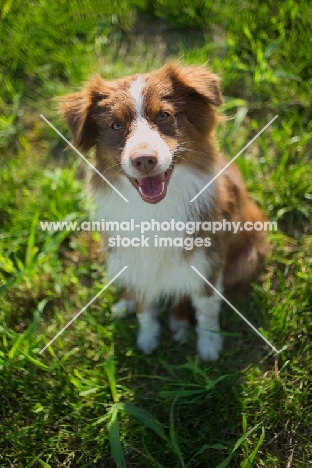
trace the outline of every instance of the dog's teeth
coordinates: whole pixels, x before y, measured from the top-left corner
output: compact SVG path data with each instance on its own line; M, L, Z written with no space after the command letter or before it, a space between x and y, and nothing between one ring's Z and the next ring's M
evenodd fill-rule
M162 182L162 188L161 192L162 194L165 188L165 184L166 183ZM143 196L144 194L142 190L141 187L138 187L139 191ZM152 197L154 196L152 196L146 198L153 199L158 197L158 196L157 194L156 196Z

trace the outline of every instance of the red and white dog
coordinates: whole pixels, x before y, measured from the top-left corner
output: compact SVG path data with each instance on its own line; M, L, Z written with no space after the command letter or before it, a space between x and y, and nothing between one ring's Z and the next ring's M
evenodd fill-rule
M261 222L267 219L249 197L239 171L233 163L194 201L189 202L225 165L226 161L216 148L214 132L219 119L215 107L223 104L218 77L202 67L182 67L176 64L169 64L160 69L146 74L109 81L96 77L80 92L63 97L59 108L74 137L75 144L83 151L95 147L94 166L129 200L128 204L93 170L90 179L91 188L98 207L98 219L119 222L134 220L136 224L153 220L162 221L210 221ZM222 338L219 332L220 297L189 267L193 264L220 292L251 280L269 250L264 230L240 230L236 234L229 232L210 233L211 247L206 247L204 242L198 242L191 251L178 247L148 245L149 247L107 247L107 265L109 276L113 278L125 265L129 265L118 280L125 290L125 295L114 307L115 314L135 310L139 321L138 346L145 353L149 354L156 348L160 329L157 318L160 298L170 298L172 302L170 325L175 341L184 342L190 307L194 309L197 323L197 350L204 360L217 360L222 347ZM181 231L165 233L166 237L181 237ZM205 238L207 233L200 229L193 236ZM137 232L120 232L126 237L137 236ZM105 238L113 234L105 232Z

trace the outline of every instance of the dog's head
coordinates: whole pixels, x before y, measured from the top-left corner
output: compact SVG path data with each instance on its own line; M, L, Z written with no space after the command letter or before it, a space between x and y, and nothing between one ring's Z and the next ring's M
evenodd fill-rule
M157 203L165 197L169 181L175 164L189 164L199 171L206 170L209 165L207 158L209 139L207 139L214 129L216 122L214 107L223 104L218 77L202 67L181 67L175 64L169 64L159 70L143 75L136 75L113 81L104 81L100 77L96 77L88 83L84 90L61 98L60 103L61 113L73 133L75 145L83 151L96 145L97 168L106 176L126 176L138 191L143 200L149 203Z

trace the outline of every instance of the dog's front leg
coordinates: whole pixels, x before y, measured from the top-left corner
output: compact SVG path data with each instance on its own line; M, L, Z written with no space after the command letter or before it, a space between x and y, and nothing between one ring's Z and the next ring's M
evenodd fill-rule
M137 344L140 349L146 354L150 354L157 348L158 344L158 338L160 331L160 325L158 319L159 312L159 308L154 304L148 304L144 301L140 301L137 305L137 316L139 324L139 330L137 338Z
M206 295L196 295L192 296L192 301L195 311L197 321L197 325L196 329L197 333L197 350L202 359L206 361L212 361L218 359L222 346L222 337L220 334L219 318L221 297L211 288L206 287ZM216 289L222 293L222 278L221 274L214 285Z

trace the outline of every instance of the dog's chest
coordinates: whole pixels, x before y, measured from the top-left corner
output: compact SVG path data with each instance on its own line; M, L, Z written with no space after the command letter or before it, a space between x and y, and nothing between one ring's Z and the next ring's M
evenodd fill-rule
M138 297L145 296L151 301L162 296L181 296L193 293L202 289L202 285L198 279L198 277L189 266L193 265L200 271L206 272L206 275L211 270L207 256L203 254L203 251L198 249L186 257L182 248L176 247L159 247L150 243L149 247L117 247L112 249L107 255L107 265L109 277L114 277L126 264L128 267L118 279L118 283L125 287L135 291Z
M107 269L110 278L114 277L125 266L129 266L118 279L119 284L135 291L138 297L144 296L151 301L162 295L170 295L181 296L200 291L203 286L203 282L191 268L191 264L204 274L209 275L213 268L209 260L209 255L205 254L204 249L185 250L182 246L174 246L175 239L183 239L186 233L172 229L172 221L186 223L192 219L191 205L189 201L192 193L181 190L181 180L178 185L173 178L166 197L161 203L155 205L149 204L143 201L130 184L125 183L118 188L129 201L125 202L115 193L104 193L97 192L94 196L97 206L97 221L115 222L115 228L104 232L107 254ZM146 222L152 225L155 220L154 229L147 229L142 233L142 228ZM157 223L164 223L171 228L164 230L157 230ZM198 188L200 182L193 188L193 194ZM118 226L124 229L116 230Z

